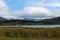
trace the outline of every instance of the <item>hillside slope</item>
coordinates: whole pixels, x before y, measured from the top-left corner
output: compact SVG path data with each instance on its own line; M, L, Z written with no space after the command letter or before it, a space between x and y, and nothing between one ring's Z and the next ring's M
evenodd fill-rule
M53 24L60 24L60 17L57 17L49 19L45 19L38 21L26 20L14 19L10 20L0 17L0 25L45 25L50 24L48 25Z

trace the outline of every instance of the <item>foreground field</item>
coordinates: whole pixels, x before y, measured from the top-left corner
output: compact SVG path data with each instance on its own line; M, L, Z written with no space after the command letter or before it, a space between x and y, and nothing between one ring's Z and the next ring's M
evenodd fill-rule
M17 27L0 27L0 40L60 40L60 28L29 28Z
M58 38L49 39L43 38L8 38L4 37L6 38L0 38L0 40L60 40L60 38L56 39Z

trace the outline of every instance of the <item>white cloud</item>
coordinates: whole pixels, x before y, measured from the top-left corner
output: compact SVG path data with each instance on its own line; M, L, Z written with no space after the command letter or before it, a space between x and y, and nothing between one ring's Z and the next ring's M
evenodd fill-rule
M39 1L41 0L38 1L34 0L36 1L31 0L30 2L29 0L29 3L24 4L28 6L30 5L31 6L43 6L54 7L60 7L60 1L58 0L43 0Z
M56 17L60 16L60 11L58 10L52 12L54 16L55 15Z
M60 7L60 3L48 3L46 4L41 5L43 6L54 7Z
M39 3L35 4L32 4L34 6L42 6L54 7L60 7L60 3L45 3L47 4L43 3ZM37 5L37 4L38 4L39 5ZM30 5L31 5L31 4L30 4Z
M0 16L7 18L17 18L24 19L21 17L26 17L39 18L48 18L58 15L58 14L55 15L51 13L51 11L44 7L42 6L60 6L60 4L58 3L52 3L54 4L50 3L45 3L45 5L43 1L43 3L41 2L42 3L39 2L31 4L30 5L30 6L25 5L27 6L21 11L17 11L19 10L11 12L10 11L7 4L3 1L5 0L0 0ZM29 5L29 4L28 3L28 5ZM37 4L38 4L38 5L37 6ZM32 5L32 6L31 7L31 5ZM34 5L35 5L35 6L34 7Z
M15 11L13 14L14 16L22 18L21 17L23 18L25 17L36 18L48 18L52 16L53 16L50 11L46 8L42 7L36 7L32 6L29 6L25 7L23 11Z
M8 10L7 6L3 0L0 0L0 16L2 16L7 15L5 14L9 11Z
M4 0L0 0L0 16L6 18L16 18L10 14L9 9L7 5Z
M35 16L46 15L46 16L50 15L50 11L47 9L43 7L25 7L24 12L25 13L26 13L31 16Z

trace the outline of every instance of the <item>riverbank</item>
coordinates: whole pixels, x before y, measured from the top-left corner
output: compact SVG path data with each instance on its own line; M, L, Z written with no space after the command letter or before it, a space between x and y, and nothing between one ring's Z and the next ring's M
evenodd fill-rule
M1 25L0 27L21 27L32 28L53 28L60 27L60 25Z

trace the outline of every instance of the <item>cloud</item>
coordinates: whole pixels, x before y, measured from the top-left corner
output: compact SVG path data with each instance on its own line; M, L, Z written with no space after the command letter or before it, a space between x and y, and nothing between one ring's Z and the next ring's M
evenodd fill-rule
M4 16L8 14L5 14L9 11L8 10L7 6L3 0L0 0L0 16Z
M50 6L55 7L60 7L60 3L50 3L52 4L47 4L44 6L49 6L52 7Z
M12 16L7 5L4 0L0 0L0 16L6 18L14 18L16 17Z
M23 11L17 11L13 12L13 15L19 18L49 18L53 16L50 11L46 8L42 7L38 7L30 6L26 6Z
M60 7L60 1L58 0L41 0L35 1L37 0L32 0L27 2L30 2L25 4L25 5L30 6L43 6L54 7Z
M56 16L54 17L56 17L60 16L60 11L58 10L51 12L54 13L52 14Z
M26 13L31 16L35 16L46 15L46 16L50 15L50 14L49 10L43 7L35 7L31 6L33 7L25 7L24 12L25 13Z
M54 14L54 12L52 13L51 11L43 6L49 6L50 7L50 6L56 6L59 7L60 6L60 3L57 3L57 2L56 3L55 2L50 3L51 1L48 2L47 1L41 2L39 0L38 2L35 1L35 2L33 1L33 2L29 3L28 4L25 4L24 9L22 9L22 11L20 10L13 11L11 12L11 10L9 8L8 5L5 2L4 0L0 0L0 15L2 17L10 19L9 18L19 18L22 19L26 17L30 17L30 18L43 18L44 19L44 18L50 18L53 17L59 14L58 13L57 14ZM47 2L47 3L46 3ZM55 12L56 13L56 12Z

